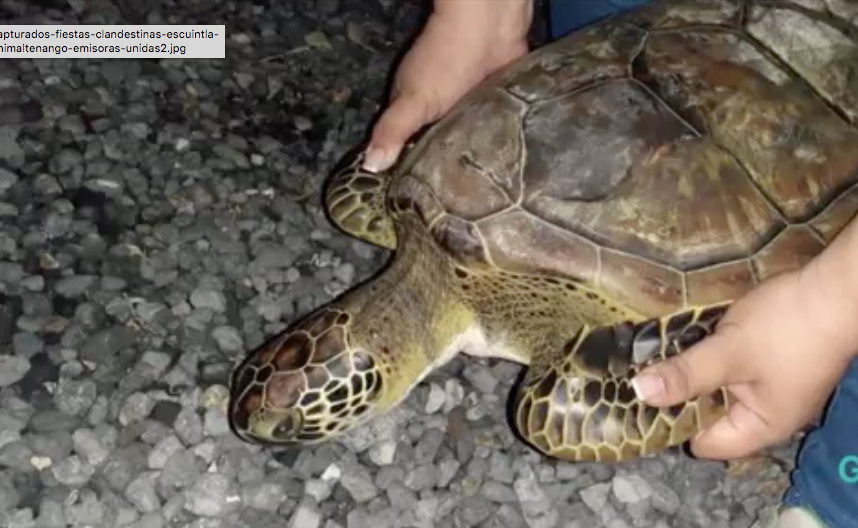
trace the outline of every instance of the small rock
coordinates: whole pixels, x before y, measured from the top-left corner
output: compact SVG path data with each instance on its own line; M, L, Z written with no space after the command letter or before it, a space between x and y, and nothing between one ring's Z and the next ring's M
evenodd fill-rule
M244 342L242 336L236 328L229 326L218 326L213 330L212 335L216 342L220 350L228 354L234 354L244 351Z
M429 392L425 406L425 413L432 414L440 410L444 405L446 397L444 389L435 383L430 384Z
M101 438L95 432L90 429L78 429L73 434L73 443L74 451L83 458L86 462L92 466L98 466L108 457L109 451L101 444Z
M190 303L196 308L208 308L220 313L225 311L226 307L226 300L222 292L206 287L200 286L193 290L190 296Z
M147 393L134 393L127 398L120 409L118 418L120 423L125 426L142 420L148 417L157 402L151 398Z
M221 516L239 506L240 498L233 491L229 481L225 476L213 473L208 473L201 476L186 493L187 502L184 507L193 514L208 517L214 517Z
M478 390L483 393L488 394L493 393L498 383L497 379L489 368L477 362L470 362L465 368L463 372L464 377Z
M184 446L177 436L170 434L158 442L153 448L148 457L148 466L152 469L163 469L168 459L176 452L184 449Z
M321 515L316 505L312 503L312 500L305 498L298 506L290 519L288 526L290 528L318 528L321 523Z
M369 501L378 495L378 491L371 478L364 468L353 467L343 474L340 481L342 485L351 495L356 502L361 503Z
M6 169L0 168L0 196L7 191L16 184L19 180L18 176L14 173Z
M157 475L156 472L150 471L139 475L129 483L125 490L125 498L141 512L146 513L153 512L161 508L161 501L156 490L155 484Z
M58 409L67 414L77 416L84 416L97 398L97 388L96 383L88 379L81 380L62 380L57 387L57 391L54 396L54 402Z
M30 362L27 358L17 355L0 357L0 387L4 387L12 385L21 380L29 371L31 367Z
M615 497L622 503L636 503L648 499L652 494L652 488L647 480L637 475L616 475L613 480L613 492Z
M85 485L95 473L95 469L75 454L52 465L52 472L57 481L71 487L79 487Z
M608 499L608 496L611 491L611 483L598 483L583 489L580 492L580 496L583 502L595 513L600 513L604 507Z
M95 277L90 275L75 275L68 277L64 277L56 282L54 288L55 292L60 295L67 298L77 298L84 294L95 282Z
M110 357L114 356L122 350L133 345L137 336L136 331L129 327L123 326L114 326L114 327L99 331L87 339L82 346L80 352L81 359L99 363Z
M246 506L263 511L276 512L286 495L286 491L282 483L260 480L245 485L242 494L243 501Z

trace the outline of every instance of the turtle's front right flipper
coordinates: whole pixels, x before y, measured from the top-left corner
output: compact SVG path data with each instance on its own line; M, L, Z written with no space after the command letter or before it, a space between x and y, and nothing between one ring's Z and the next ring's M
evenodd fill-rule
M377 174L366 171L361 168L364 156L362 152L355 156L346 166L334 175L325 193L326 208L333 222L341 229L352 236L381 247L392 250L396 247L395 229L386 209L385 198L390 178L388 174L383 172Z
M713 333L718 322L727 310L727 305L715 305L684 310L661 318L582 329L566 347L564 354L548 365L537 365L527 376L516 397L515 422L519 432L528 442L544 454L571 461L623 461L660 452L670 447L682 444L726 414L730 404L729 393L723 389L668 408L653 407L637 399L630 381L643 367L681 353Z

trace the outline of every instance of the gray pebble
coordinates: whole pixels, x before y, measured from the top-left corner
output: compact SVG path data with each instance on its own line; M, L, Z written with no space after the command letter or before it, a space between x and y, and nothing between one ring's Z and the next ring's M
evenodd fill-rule
M640 476L636 475L616 475L612 482L612 488L614 496L622 503L636 503L648 499L652 494L652 489L647 480Z
M51 467L52 472L57 481L71 487L80 487L89 482L96 470L77 455L73 455L69 457L54 463Z
M15 355L11 357L19 357L25 360L41 352L44 348L44 341L38 336L29 332L19 332L13 335L13 350ZM15 373L21 371L24 365L20 363L21 359L15 359L9 368L16 369L11 371L10 379L14 377ZM16 365L14 362L18 362Z
M243 503L249 507L265 511L276 512L286 496L284 487L281 483L265 480L258 480L247 484L243 488L242 493Z
M426 464L417 467L407 474L404 480L404 484L409 488L415 491L420 491L428 489L432 487L437 483L438 475L438 468L433 464Z
M148 460L148 466L152 469L163 469L169 458L177 451L184 450L184 446L177 436L170 434L156 443L149 455Z
M343 474L340 481L342 485L350 494L355 501L359 503L367 502L377 496L379 492L368 472L364 468L355 466L350 466Z
M6 512L16 507L21 499L20 494L16 488L13 481L11 472L7 471L2 471L0 474L0 512Z
M499 451L494 451L489 460L489 476L494 479L504 483L511 484L514 480L514 473L512 461L510 459L509 455Z
M207 408L204 417L204 430L207 436L218 437L232 434L227 417L221 408Z
M14 173L8 170L0 168L0 195L6 192L16 184L19 180L18 176Z
M196 308L208 308L218 312L223 312L226 308L226 299L221 291L203 286L200 286L193 290L190 296L190 303Z
M204 461L191 451L182 449L175 452L168 458L159 479L161 486L165 489L177 489L184 488L192 483L201 475L205 472L205 468Z
M462 464L457 459L445 459L438 465L438 480L437 484L439 487L446 488L458 471Z
M551 528L556 525L559 519L559 513L553 506L551 499L545 492L540 484L531 472L525 471L512 485L520 501L522 512L530 527L535 528Z
M653 481L650 483L652 490L651 503L653 508L666 514L671 516L677 513L681 506L681 500L676 491L663 482L659 481Z
M21 435L19 430L4 429L0 428L0 448L13 442L21 441Z
M157 472L149 471L139 475L129 483L125 490L125 498L141 512L146 513L153 512L161 507L161 501L156 491L155 483L157 476Z
M415 447L414 454L414 460L415 464L426 464L434 462L436 456L445 439L444 432L439 429L434 428L430 428L423 434Z
M37 518L37 526L40 528L66 528L67 524L62 503L57 501L50 497L44 497L39 505L39 514Z
M230 326L218 326L213 330L212 335L216 342L220 350L228 354L235 354L244 351L244 341L238 330Z
M201 476L185 493L186 497L185 509L194 514L206 517L214 517L223 515L239 506L239 498L235 494L229 481L225 476L214 473L208 473Z
M336 482L332 480L314 479L310 479L305 482L305 487L304 491L305 495L312 497L317 503L322 503L330 497L335 483Z
M493 502L500 503L514 503L518 501L518 497L512 487L496 481L488 480L482 486L480 492L484 496Z
M37 454L48 457L54 461L58 461L63 459L71 454L73 450L73 437L68 431L58 430L44 433L28 435L28 441L34 452Z
M497 379L489 368L478 362L472 360L465 368L462 375L479 391L486 394L493 393L498 383Z
M165 375L172 361L172 357L167 353L158 351L146 350L142 355L135 368L137 372L144 376L147 380L158 380Z
M78 429L73 434L73 442L74 452L81 456L90 466L98 466L106 459L109 454L108 450L101 442L102 438L90 429Z
M160 511L156 511L148 513L144 513L130 528L165 528L167 525L167 521L164 516Z
M355 279L355 270L353 264L349 263L344 263L334 268L333 276L340 282L347 286L351 286Z
M126 426L132 423L140 421L148 417L157 402L151 398L147 393L134 393L127 397L120 408L118 417L119 421L122 425Z
M0 356L0 387L4 387L12 385L21 380L29 371L31 367L29 360L22 356L16 355L12 356Z
M427 414L432 414L440 410L444 405L446 397L444 389L440 385L433 383L429 383L429 390L424 410Z
M580 491L580 496L583 502L595 513L599 513L604 507L608 499L609 494L611 490L611 483L598 483L590 486Z
M90 288L94 285L96 277L89 275L72 275L74 276L65 277L57 281L54 286L56 293L68 298L76 298L84 294Z
M32 275L24 278L21 282L22 287L27 290L33 292L40 292L44 291L45 285L45 280L43 276L39 275Z
M0 467L6 467L15 469L23 473L33 469L31 459L34 454L32 449L23 441L16 441L7 444L0 448Z
M54 395L54 403L60 411L70 415L84 416L87 413L97 397L97 386L92 380L86 379L80 380L61 380Z
M107 512L107 507L98 497L95 492L85 489L80 492L77 502L67 506L65 510L67 519L70 524L76 527L95 526L103 522Z
M298 505L289 521L288 528L318 528L321 524L321 515L317 507L311 500L305 499Z
M203 440L204 436L203 422L196 410L190 407L185 407L180 411L175 420L173 426L180 439L187 445L195 445L199 443Z
M48 410L35 413L30 419L29 425L31 430L37 433L42 433L60 431L71 431L79 425L80 421L77 417L55 410Z
M115 326L97 332L87 339L82 346L80 352L81 358L87 360L95 362L100 362L114 356L122 350L133 345L136 341L137 335L136 331L129 327L125 326Z

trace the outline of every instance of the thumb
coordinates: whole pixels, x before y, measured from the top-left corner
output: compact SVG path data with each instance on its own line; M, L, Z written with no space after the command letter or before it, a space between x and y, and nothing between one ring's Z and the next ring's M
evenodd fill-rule
M363 168L372 172L378 172L387 170L394 164L407 140L413 134L429 120L427 104L418 94L408 94L394 98L373 129L372 136L366 152Z
M749 456L781 440L762 416L739 400L731 407L725 419L716 421L709 429L705 430L692 440L691 447L693 453L698 458L721 459L732 459Z
M732 373L730 369L730 357L737 347L732 333L728 329L711 335L689 349L675 356L644 369L630 381L638 398L653 406L661 407L679 404L701 395L710 393L735 381L727 379Z

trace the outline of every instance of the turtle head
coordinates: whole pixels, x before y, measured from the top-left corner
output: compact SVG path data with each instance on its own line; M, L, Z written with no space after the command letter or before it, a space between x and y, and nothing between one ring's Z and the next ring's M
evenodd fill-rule
M234 372L231 383L228 416L232 430L242 439L252 443L276 445L298 445L324 442L354 427L370 416L377 407L382 393L382 379L377 362L371 353L351 344L349 329L353 318L345 311L324 307L252 352Z

